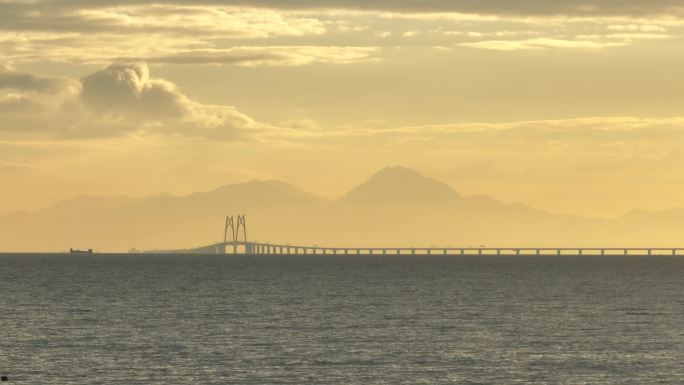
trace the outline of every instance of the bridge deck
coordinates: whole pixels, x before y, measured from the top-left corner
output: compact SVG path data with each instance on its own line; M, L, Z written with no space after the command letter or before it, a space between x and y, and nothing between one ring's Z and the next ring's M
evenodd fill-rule
M295 255L318 254L352 254L411 255L415 254L428 255L570 255L684 255L684 248L652 247L433 247L337 247L309 246L240 241L235 243L231 242L221 243L204 248L221 249L230 254L242 248L245 254L280 254Z

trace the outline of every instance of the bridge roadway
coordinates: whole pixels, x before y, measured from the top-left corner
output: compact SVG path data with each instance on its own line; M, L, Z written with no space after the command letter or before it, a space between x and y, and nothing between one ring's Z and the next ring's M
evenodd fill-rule
M258 255L280 254L285 255L334 255L338 254L391 255L575 255L579 256L584 255L684 255L684 248L659 248L641 247L633 248L597 247L578 248L520 247L391 247L334 247L308 246L237 241L239 242L223 242L189 251L199 252ZM242 248L243 252L238 251Z

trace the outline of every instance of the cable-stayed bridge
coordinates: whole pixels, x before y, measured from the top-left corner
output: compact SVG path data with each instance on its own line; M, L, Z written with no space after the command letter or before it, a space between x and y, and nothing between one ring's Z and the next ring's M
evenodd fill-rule
M588 255L684 255L684 248L660 247L484 247L441 247L437 246L423 247L330 247L314 245L301 245L248 241L245 215L238 215L237 220L232 216L226 217L224 231L224 241L192 249L176 250L155 250L146 252L151 253L173 252L178 253L223 254L264 255L409 255L558 255L575 255L579 256Z

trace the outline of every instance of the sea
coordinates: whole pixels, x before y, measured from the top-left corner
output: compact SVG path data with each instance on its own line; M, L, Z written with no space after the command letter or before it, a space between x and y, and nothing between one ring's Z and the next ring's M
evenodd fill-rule
M0 374L8 377L9 384L684 384L684 257L670 256L340 256L263 256L108 254L1 254L0 259Z

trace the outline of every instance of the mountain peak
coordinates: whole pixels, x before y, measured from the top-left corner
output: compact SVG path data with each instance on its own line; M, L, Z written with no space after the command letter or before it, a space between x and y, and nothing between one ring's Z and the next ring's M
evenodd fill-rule
M400 165L396 165L394 166L388 166L383 168L374 174L370 179L377 178L396 178L417 177L424 178L426 177L414 170L405 167Z
M460 197L451 187L435 179L427 177L414 170L402 166L384 167L364 183L352 190L338 201L339 203L364 204L378 205L383 204L411 204L422 203L429 204L436 201L451 200Z

